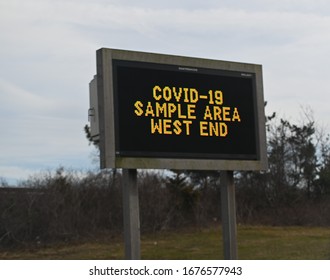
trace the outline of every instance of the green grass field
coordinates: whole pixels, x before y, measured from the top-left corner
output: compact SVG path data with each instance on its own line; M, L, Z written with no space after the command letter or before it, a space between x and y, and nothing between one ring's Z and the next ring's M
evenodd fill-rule
M239 259L261 260L263 259L274 260L311 260L330 259L330 228L298 227L276 227L254 226L238 226L238 255ZM142 259L159 259L163 260L170 259L223 259L222 235L220 227L203 229L190 229L142 235L141 250ZM123 241L121 236L99 236L94 240L90 239L84 242L69 244L60 244L43 248L26 250L4 251L0 251L0 259L75 259L79 260L88 259L123 259L124 255Z

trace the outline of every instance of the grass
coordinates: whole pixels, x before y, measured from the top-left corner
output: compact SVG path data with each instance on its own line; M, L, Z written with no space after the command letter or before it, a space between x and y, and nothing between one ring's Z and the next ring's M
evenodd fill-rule
M238 246L241 259L270 259L277 260L281 259L294 260L298 260L300 259L307 260L330 259L330 228L298 227L245 227L240 229L238 240L239 244Z
M298 227L276 227L254 226L238 226L238 255L239 259L252 259L285 260L330 259L330 228ZM220 227L214 227L203 229L189 229L174 231L143 235L141 239L141 253L142 259L207 259L223 259L222 235ZM98 240L89 240L84 242L69 244L60 244L43 248L26 250L4 251L0 251L0 259L75 259L79 260L88 259L123 259L124 255L123 241L121 236L106 237L98 237Z

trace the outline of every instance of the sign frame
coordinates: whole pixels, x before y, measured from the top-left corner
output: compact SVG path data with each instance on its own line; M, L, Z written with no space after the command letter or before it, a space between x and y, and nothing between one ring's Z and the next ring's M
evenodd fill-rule
M257 64L242 63L208 59L179 56L150 53L104 48L97 50L97 86L100 142L100 160L101 168L154 169L174 169L197 170L265 170L268 168L266 148L266 139L262 71L262 66ZM193 158L163 157L151 157L125 156L116 154L116 141L118 141L118 134L116 122L117 112L114 88L115 81L113 79L114 74L113 63L114 60L121 61L151 63L169 65L195 69L205 69L227 71L235 71L245 73L253 73L255 78L255 95L254 106L256 130L256 143L259 156L255 159L244 160L238 159Z

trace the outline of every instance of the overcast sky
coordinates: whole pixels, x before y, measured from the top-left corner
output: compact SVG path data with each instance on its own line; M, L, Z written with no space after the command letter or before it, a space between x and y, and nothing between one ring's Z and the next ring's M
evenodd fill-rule
M11 182L23 179L39 171L56 169L60 166L82 170L95 169L91 156L93 149L84 137L83 126L88 123L89 93L88 85L96 71L96 50L102 47L114 48L263 64L265 98L268 102L267 113L275 111L294 121L299 119L301 107L310 107L318 124L330 130L329 104L330 44L330 0L182 0L157 1L153 0L9 0L0 0L0 176Z

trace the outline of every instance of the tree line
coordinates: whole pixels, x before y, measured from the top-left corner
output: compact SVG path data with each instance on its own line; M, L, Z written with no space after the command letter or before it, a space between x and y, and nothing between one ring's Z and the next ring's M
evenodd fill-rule
M267 147L269 170L261 172L235 172L234 176L236 189L237 222L243 224L287 225L330 226L330 154L329 135L318 128L310 113L306 114L297 125L283 118L277 118L275 114L267 118ZM14 188L9 186L4 180L0 180L0 247L27 246L37 246L59 241L70 241L84 237L92 237L102 232L122 233L123 229L122 216L122 194L121 189L122 179L121 170L106 170L95 172L80 173L60 167L54 172L45 172L32 176ZM138 176L141 228L142 232L176 229L180 227L202 227L221 223L220 186L219 171L211 171L169 170L165 171L149 170L139 170ZM88 126L84 129L88 134Z

